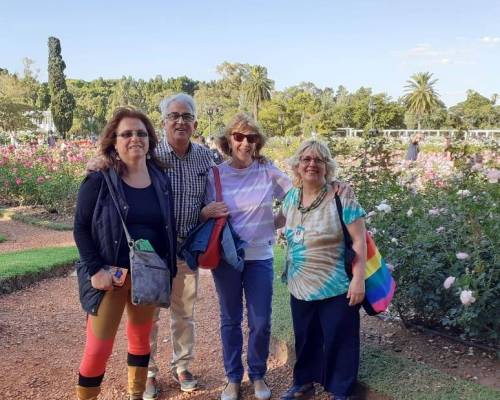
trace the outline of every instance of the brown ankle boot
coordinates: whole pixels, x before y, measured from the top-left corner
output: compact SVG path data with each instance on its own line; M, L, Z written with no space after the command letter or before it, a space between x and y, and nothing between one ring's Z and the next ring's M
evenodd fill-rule
M76 389L77 399L80 400L97 400L97 397L100 392L100 387L85 387L77 385Z
M147 367L128 366L128 389L131 400L136 400L134 399L142 400L145 389L148 369Z

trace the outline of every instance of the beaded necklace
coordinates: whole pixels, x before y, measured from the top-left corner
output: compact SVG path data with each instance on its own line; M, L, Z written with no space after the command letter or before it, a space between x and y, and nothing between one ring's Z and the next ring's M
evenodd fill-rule
M300 214L305 214L312 210L316 209L322 202L326 196L328 191L328 188L326 184L325 184L316 198L308 207L304 207L302 203L303 199L303 190L302 186L299 190L299 194L300 200L298 207L298 210L302 213Z

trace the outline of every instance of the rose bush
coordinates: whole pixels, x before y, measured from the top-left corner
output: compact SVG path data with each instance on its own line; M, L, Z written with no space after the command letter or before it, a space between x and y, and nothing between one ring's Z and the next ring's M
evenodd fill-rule
M78 189L82 179L87 160L95 151L95 145L87 141L61 142L57 147L51 148L44 145L40 146L35 145L9 146L0 147L0 203L6 205L42 205L48 210L62 212L68 212L74 207Z
M396 162L393 158L382 160L381 155L388 144L380 137L376 146L369 145L349 162L343 162L344 174L355 187L357 194L367 213L367 227L372 233L382 253L394 267L394 275L399 286L392 306L404 321L414 321L429 327L439 327L452 330L466 337L497 343L500 330L500 320L497 313L500 308L499 211L499 185L490 179L491 171L498 171L498 161L494 155L485 156L484 166L473 168L474 163L461 161L453 163L436 154L423 154L417 163Z

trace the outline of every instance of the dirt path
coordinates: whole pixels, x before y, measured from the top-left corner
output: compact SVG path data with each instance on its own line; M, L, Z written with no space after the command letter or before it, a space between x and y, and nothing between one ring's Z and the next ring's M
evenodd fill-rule
M78 366L83 349L84 341L85 317L78 304L76 278L70 276L43 281L32 287L0 298L0 350L3 368L0 377L0 386L2 390L2 399L34 400L59 399L74 399L74 386L76 381ZM159 399L217 399L223 387L224 381L218 326L219 326L216 296L210 274L204 271L200 274L200 283L196 314L197 328L196 358L191 371L199 377L203 388L191 394L181 393L167 371L171 352L168 311L163 311L159 336L165 338L159 347L161 372L159 377L162 393ZM124 399L126 395L126 343L122 320L103 385L102 399ZM271 358L267 380L276 396L282 393L291 382L291 370ZM242 399L253 398L250 384L245 381ZM323 393L315 398L324 400L328 397Z
M74 244L72 231L56 231L46 229L23 223L15 220L5 219L0 219L0 234L5 235L8 239L0 245L0 253L10 251L42 247L68 246Z

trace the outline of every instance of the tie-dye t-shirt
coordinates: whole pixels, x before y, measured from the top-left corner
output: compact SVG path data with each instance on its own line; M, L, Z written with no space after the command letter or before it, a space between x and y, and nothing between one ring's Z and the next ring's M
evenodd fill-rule
M287 280L289 291L295 298L308 301L319 300L340 295L347 292L349 283L344 267L344 237L333 193L330 192L318 207L302 215L298 209L299 199L299 188L293 188L287 194L283 202L282 211L287 220L284 231L288 243L287 262L288 267ZM340 197L343 208L343 218L346 225L347 225L364 216L365 212L359 204L352 190L348 188L343 191Z

